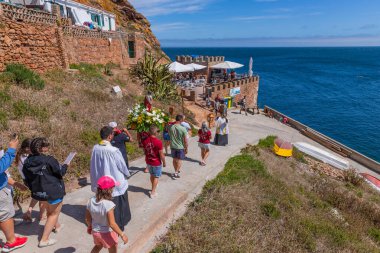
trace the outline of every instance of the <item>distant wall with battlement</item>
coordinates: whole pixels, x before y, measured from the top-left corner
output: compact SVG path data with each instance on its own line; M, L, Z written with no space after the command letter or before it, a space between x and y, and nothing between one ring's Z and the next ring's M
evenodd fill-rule
M182 55L176 57L176 61L181 63L183 64L187 64L194 63L207 66L208 65L214 65L218 63L226 61L224 56L197 56L195 57Z
M226 97L230 96L231 89L240 87L240 93L234 97L235 102L239 102L243 96L247 96L246 97L247 106L251 108L257 106L258 93L259 87L259 76L252 76L254 77L249 77L238 80L229 81L213 85L206 86L206 94L210 95L212 99L215 99L218 94L222 97Z
M7 63L21 63L34 70L41 72L58 68L68 68L70 64L82 62L96 64L105 64L109 62L118 64L122 67L127 67L132 64L136 64L138 60L144 55L147 46L142 35L138 33L108 32L93 30L72 26L58 15L51 14L22 7L18 7L0 2L0 71L4 70Z

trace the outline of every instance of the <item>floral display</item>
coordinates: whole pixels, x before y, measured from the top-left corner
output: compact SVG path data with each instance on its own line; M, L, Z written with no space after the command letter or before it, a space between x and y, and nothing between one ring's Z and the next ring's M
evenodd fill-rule
M149 131L149 127L154 124L155 125L162 131L165 124L169 121L169 117L160 109L156 108L152 108L151 112L148 112L148 111L144 105L145 104L136 104L133 108L128 110L129 114L127 120L127 124L130 128L135 129L139 132L148 131Z

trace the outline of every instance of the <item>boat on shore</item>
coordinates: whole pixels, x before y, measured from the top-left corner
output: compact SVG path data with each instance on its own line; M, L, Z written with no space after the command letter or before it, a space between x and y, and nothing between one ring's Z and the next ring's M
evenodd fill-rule
M329 164L337 168L343 170L345 170L349 169L349 162L346 160L341 158L336 155L319 148L304 142L295 142L297 143L293 143L293 144L296 148L302 152L328 164Z

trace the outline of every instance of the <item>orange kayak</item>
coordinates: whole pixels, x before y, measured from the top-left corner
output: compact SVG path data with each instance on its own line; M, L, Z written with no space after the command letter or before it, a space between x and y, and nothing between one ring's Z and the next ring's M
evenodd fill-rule
M368 182L372 185L377 189L380 190L380 180L377 178L369 174L365 173L360 173L360 175L362 175L366 180Z

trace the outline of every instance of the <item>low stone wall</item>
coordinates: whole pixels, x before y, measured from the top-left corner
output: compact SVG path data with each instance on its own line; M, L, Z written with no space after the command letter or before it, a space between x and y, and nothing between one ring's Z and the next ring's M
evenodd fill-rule
M230 96L230 90L234 88L240 87L240 94L235 96L234 102L238 102L244 96L246 96L247 106L251 108L256 107L257 103L259 84L259 76L252 76L254 77L243 78L243 79L225 82L219 84L211 85L206 86L206 93L210 95L212 99L215 99L218 94L222 97Z
M265 105L264 112L271 115L275 118L278 119L286 117L288 119L287 124L292 127L296 129L301 133L325 147L345 157L347 157L380 174L380 163L344 145L329 137L324 135L313 129L291 118L286 115L279 112Z
M144 56L146 46L144 38L141 34L137 33L112 32L91 30L84 28L72 26L60 26L68 23L59 18L59 23L57 16L44 12L20 7L16 7L8 4L0 3L0 71L4 70L6 63L21 63L36 71L41 72L57 68L66 68L73 63L78 63L105 64L111 62L118 64L122 67L127 67L132 64L136 64L139 59ZM128 48L129 44L134 44L134 57L130 57Z

